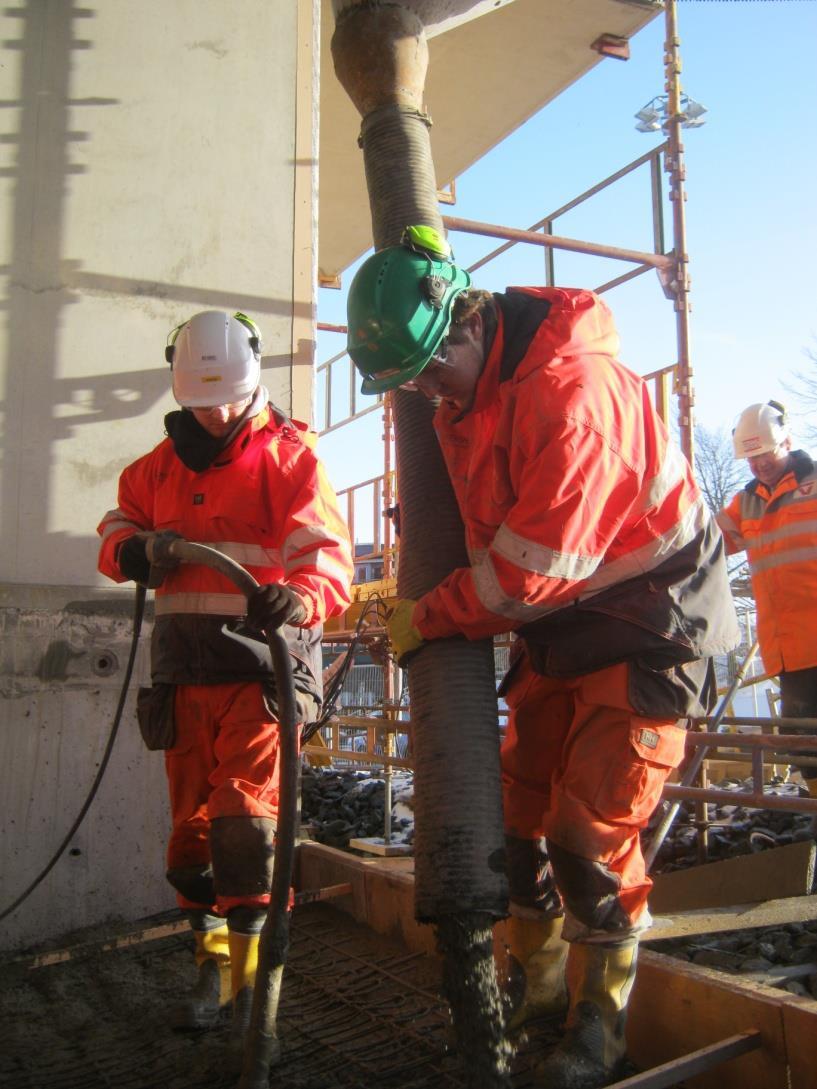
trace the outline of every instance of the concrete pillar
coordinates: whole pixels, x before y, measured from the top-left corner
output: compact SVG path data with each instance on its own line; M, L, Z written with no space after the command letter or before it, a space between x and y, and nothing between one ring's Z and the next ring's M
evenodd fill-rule
M132 588L116 589L96 574L96 523L115 502L120 469L163 438L163 415L173 408L163 350L167 332L200 308L241 309L258 321L265 337L262 379L281 408L305 420L311 416L316 251L318 0L244 0L237 8L216 0L114 0L95 7L45 0L29 0L3 10L2 119L0 264L4 317L0 331L0 385L4 416L0 472L0 788L5 819L0 844L0 912L46 864L82 805L106 741L127 655ZM99 796L70 849L24 905L0 925L0 949L19 948L114 915L132 919L174 905L163 877L167 817L162 756L141 748L131 701ZM136 682L146 682L145 649L138 660Z

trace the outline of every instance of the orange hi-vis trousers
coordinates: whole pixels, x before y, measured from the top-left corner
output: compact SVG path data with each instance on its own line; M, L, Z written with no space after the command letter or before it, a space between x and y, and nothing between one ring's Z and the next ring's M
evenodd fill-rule
M279 796L279 726L267 708L260 682L208 685L179 685L175 695L175 745L164 752L173 822L167 855L168 870L206 867L211 861L210 822L221 817L265 818L277 823ZM218 908L223 912L240 903L264 904L269 895L256 897L219 897ZM177 901L182 908L202 907L180 894Z
M652 884L646 872L638 835L658 804L666 777L684 758L685 730L678 722L641 717L633 711L628 698L628 667L626 663L574 678L551 678L534 673L526 656L518 665L506 697L510 714L502 752L503 795L506 833L528 840L545 836L554 880L565 907L565 938L602 941L637 932L648 924L647 897Z

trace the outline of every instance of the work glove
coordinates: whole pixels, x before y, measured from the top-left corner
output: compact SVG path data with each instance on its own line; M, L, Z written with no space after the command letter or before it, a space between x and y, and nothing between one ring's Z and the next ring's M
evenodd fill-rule
M307 607L298 593L286 585L273 583L259 586L247 598L247 620L249 625L256 630L266 632L273 631L285 624L302 625L308 618Z
M413 654L424 643L424 639L417 628L412 624L412 617L417 601L410 599L399 599L396 603L386 614L386 626L392 651L400 667L404 666Z
M118 548L116 559L119 569L123 576L150 588L155 588L163 582L168 571L177 566L180 561L170 556L160 564L151 564L146 551L148 542L151 538L174 539L184 539L173 531L162 531L157 533L140 532L126 539Z

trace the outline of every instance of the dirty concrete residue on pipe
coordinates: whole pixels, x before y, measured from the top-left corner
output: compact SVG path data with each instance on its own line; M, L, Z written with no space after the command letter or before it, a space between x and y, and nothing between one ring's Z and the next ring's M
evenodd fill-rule
M507 882L504 874L497 720L492 642L445 638L423 646L409 666L415 760L415 913L421 921L434 922L444 962L444 985L469 1086L492 1089L510 1084L502 1008L492 954L491 923L507 911ZM405 5L365 0L340 12L331 46L337 76L362 116L361 139L376 251L399 243L406 225L421 224L443 231L430 144L430 122L422 104L428 55L423 24ZM462 521L432 424L433 408L416 394L398 390L393 396L401 518L401 554L397 595L415 599L434 587L454 569L468 564Z

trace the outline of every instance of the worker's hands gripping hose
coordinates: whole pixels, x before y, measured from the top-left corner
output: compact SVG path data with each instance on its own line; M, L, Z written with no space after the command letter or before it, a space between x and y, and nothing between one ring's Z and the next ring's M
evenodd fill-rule
M392 650L399 666L406 665L411 656L423 644L424 640L418 629L412 624L412 617L417 601L410 599L399 599L393 607L386 612L386 626Z
M247 598L247 620L250 627L262 632L270 632L286 624L301 625L308 620L308 609L301 597L291 587L281 584L269 584L258 586Z
M128 538L119 546L116 558L120 571L123 576L149 588L157 588L163 581L168 571L178 565L180 561L168 553L168 547L172 541L184 539L178 534L170 530L155 532L139 532Z

